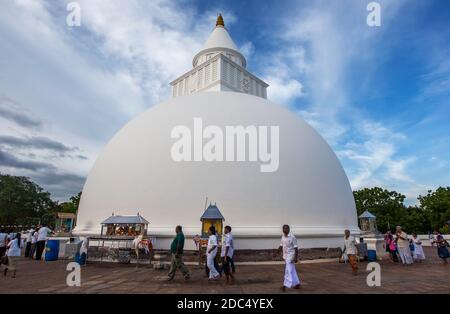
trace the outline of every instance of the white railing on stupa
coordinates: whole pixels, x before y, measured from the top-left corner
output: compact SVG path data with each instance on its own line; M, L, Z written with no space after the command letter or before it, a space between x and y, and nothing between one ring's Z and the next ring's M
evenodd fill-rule
M255 76L242 67L225 56L219 53L205 62L199 65L190 71L170 83L172 87L172 97L184 96L204 91L232 91L245 93L264 98L267 98L267 90L268 84Z

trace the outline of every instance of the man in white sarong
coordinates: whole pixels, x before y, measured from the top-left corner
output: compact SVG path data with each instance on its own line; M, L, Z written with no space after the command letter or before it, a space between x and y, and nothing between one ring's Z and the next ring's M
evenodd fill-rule
M295 264L298 260L298 247L297 240L294 235L290 231L290 227L287 225L283 225L283 233L280 244L279 251L283 250L283 258L286 264L285 269L284 286L281 288L283 292L288 288L300 289L300 281L298 277L296 269Z
M215 227L211 226L208 231L209 236L207 248L207 266L209 269L209 280L215 280L219 278L220 276L219 272L217 270L214 265L214 261L216 257L218 244Z
M402 230L401 226L397 226L396 229L396 240L398 250L401 260L403 264L408 265L413 264L413 260L411 252L409 245L408 235Z

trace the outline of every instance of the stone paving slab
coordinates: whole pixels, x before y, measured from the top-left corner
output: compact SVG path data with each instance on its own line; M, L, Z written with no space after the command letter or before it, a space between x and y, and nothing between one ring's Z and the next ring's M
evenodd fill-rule
M260 294L280 292L279 288L283 283L284 266L277 264L265 264L237 265L236 281L234 285L228 286L222 281L211 282L207 280L203 267L189 266L191 274L191 280L185 280L179 273L171 283L166 281L166 270L154 270L148 266L123 265L112 263L94 263L81 268L81 287L67 287L66 282L66 261L46 262L23 259L18 262L17 278L0 276L0 293L134 293L191 293L200 294L223 293L251 293ZM367 263L359 263L360 271L359 276L352 276L350 266L335 261L304 263L297 264L297 269L303 284L301 290L291 290L287 292L292 294L303 293L450 293L450 266L445 266L437 256L435 248L424 248L428 259L424 262L409 266L393 263L387 260L380 261L381 269L381 287L368 287L366 283L367 270L365 270Z

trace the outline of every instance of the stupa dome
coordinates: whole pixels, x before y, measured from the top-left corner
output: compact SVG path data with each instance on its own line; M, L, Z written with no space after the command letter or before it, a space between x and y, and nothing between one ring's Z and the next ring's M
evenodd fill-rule
M201 233L202 224L199 218L204 214L206 198L218 205L227 225L232 225L236 249L272 249L278 247L282 224L289 224L303 247L341 247L344 228L359 234L355 204L348 179L337 157L323 138L297 114L266 99L267 84L245 69L245 59L239 64L240 53L230 44L223 20L218 19L213 34L202 51L194 58L194 68L171 83L173 98L150 108L127 124L113 137L99 156L89 174L83 190L78 213L76 234L99 234L102 221L114 212L120 215L133 215L138 212L150 221L148 233L156 239L155 248L168 249L176 225L182 225L187 239ZM195 60L213 52L215 56L198 64ZM186 241L187 248L193 248L194 241Z
M171 99L148 110L124 126L112 139L98 158L87 179L83 192L78 215L77 233L99 234L100 224L113 211L122 215L134 214L138 211L150 221L149 233L160 238L171 237L176 225L181 224L187 237L200 233L202 216L206 197L219 205L226 224L231 224L236 239L243 238L247 240L236 242L237 247L254 248L273 248L280 235L282 225L288 223L295 234L301 237L321 239L341 237L345 228L358 232L356 212L351 188L345 173L334 153L318 133L297 115L282 107L260 97L233 92L206 92ZM255 161L221 161L186 161L173 161L172 151L177 139L172 137L174 127L185 126L191 130L192 142L194 140L194 118L201 118L204 130L208 126L216 126L225 132L227 126L279 126L279 167L273 172L261 172L263 162ZM252 243L252 238L271 240ZM208 141L203 139L203 149Z

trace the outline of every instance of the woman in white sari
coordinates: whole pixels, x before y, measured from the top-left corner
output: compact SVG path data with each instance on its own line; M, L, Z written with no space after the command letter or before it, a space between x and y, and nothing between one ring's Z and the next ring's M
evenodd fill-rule
M413 233L412 235L412 239L414 247L413 256L415 261L421 262L421 261L425 260L425 258L424 251L422 246L422 242L418 237L416 233Z

